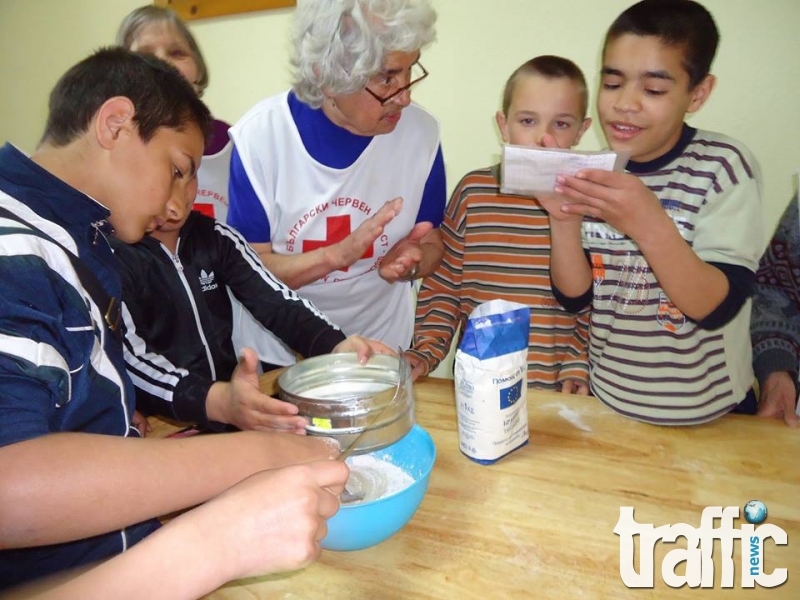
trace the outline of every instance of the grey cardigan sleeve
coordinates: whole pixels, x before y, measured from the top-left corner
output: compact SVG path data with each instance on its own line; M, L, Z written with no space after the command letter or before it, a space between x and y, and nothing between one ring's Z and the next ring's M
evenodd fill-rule
M754 368L758 380L762 384L769 374L779 371L788 371L796 379L800 357L800 220L798 216L798 202L796 197L788 205L760 262L756 278L751 325Z

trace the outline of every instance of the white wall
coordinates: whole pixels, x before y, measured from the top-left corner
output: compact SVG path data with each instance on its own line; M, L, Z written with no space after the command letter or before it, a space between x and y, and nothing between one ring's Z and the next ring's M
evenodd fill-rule
M432 0L439 13L438 40L422 57L432 75L413 93L416 100L431 110L442 121L445 158L450 189L465 171L497 161L498 141L493 120L505 79L516 66L534 55L546 53L562 54L576 61L584 70L595 92L601 39L609 23L631 0ZM713 69L720 81L708 105L690 121L693 125L719 130L745 141L758 156L765 179L765 214L771 228L794 190L793 175L800 167L800 76L800 37L796 33L800 18L799 0L704 0L714 14L722 34L721 48ZM93 49L111 42L121 17L140 4L142 0L0 0L0 78L4 83L0 99L0 136L29 151L35 147L46 115L46 95L62 72ZM257 100L288 87L288 30L291 8L194 22L190 24L210 66L211 84L205 97L216 116L233 122ZM583 140L583 149L601 148L601 134L596 126Z

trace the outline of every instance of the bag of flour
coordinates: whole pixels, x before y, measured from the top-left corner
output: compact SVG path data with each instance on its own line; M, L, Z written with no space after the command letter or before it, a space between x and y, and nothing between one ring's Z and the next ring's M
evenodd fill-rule
M526 397L527 387L527 358L529 341L530 311L528 306L503 300L495 300L481 304L475 308L467 322L461 343L456 352L454 372L460 450L468 457L482 464L491 464L514 450L527 444L529 437Z

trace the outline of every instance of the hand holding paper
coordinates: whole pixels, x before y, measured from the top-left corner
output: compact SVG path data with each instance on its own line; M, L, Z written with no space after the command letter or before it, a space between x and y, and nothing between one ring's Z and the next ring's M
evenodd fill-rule
M613 151L583 152L553 148L537 148L509 145L505 145L502 152L501 167L501 192L506 193L533 196L539 193L552 192L556 184L556 176L561 175L573 175L581 169L599 169L611 171L621 171L627 162L627 155Z

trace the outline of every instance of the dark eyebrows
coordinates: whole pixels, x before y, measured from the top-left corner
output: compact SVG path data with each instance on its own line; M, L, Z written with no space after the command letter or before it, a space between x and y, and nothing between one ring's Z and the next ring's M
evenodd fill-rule
M535 111L527 110L523 109L514 112L511 116L518 118L523 117L531 117L538 118L539 114ZM575 115L567 112L555 115L555 118L563 120L581 120Z
M657 71L646 71L644 74L644 78L651 79L660 79L670 81L675 81L675 78L666 71L662 70Z
M606 75L617 76L622 77L623 75L622 71L608 66L603 66L601 70L601 75Z
M642 79L658 79L675 82L675 79L668 71L662 70L656 71L645 71L642 75ZM605 65L601 70L601 75L623 77L625 77L624 73L620 70Z

